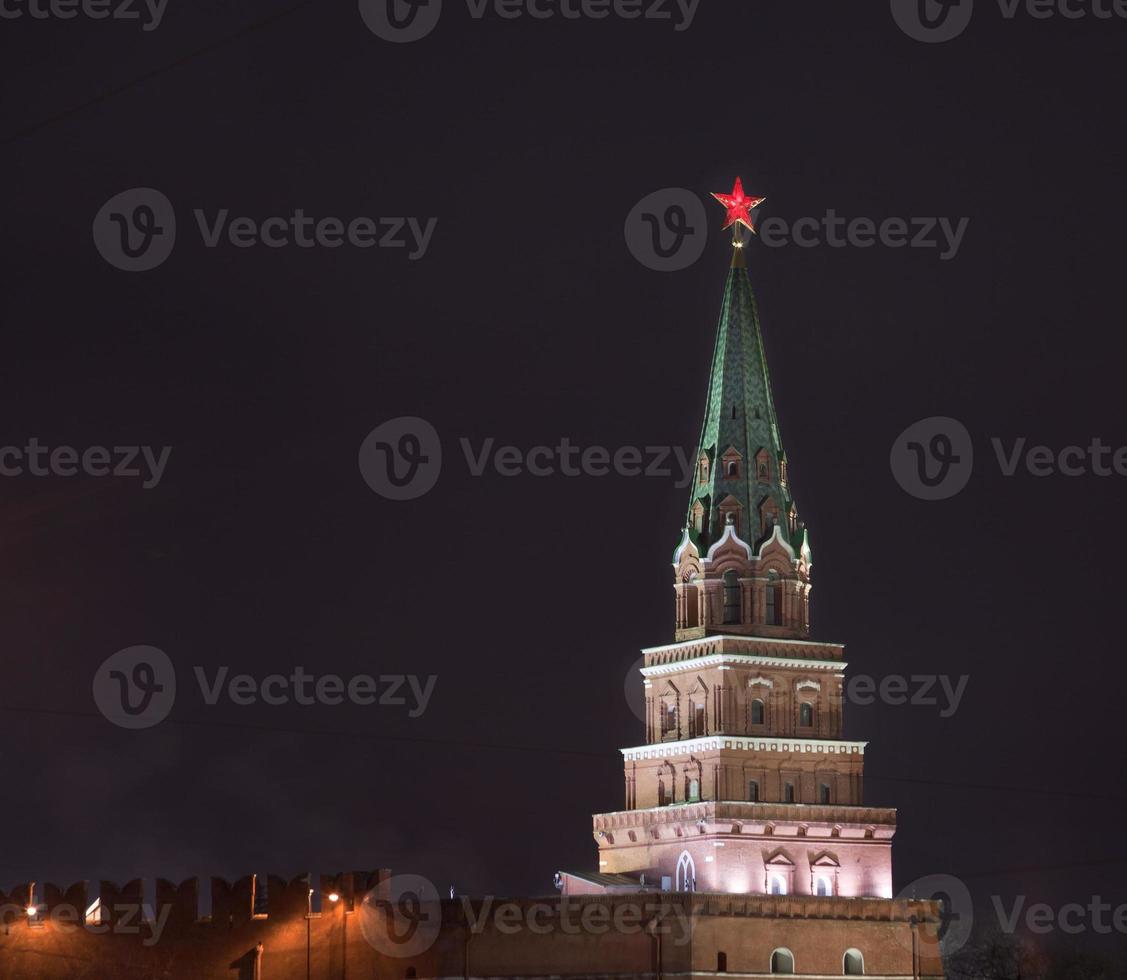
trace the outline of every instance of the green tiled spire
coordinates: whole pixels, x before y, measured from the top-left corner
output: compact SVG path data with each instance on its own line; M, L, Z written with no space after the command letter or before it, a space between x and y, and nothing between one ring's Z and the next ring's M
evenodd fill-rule
M738 512L738 536L756 547L773 533L773 522L777 522L797 554L804 542L804 532L794 515L792 524L793 499L787 483L786 462L774 405L756 305L741 249L736 247L726 283L713 360L703 427L698 448L696 481L690 498L687 522L692 539L702 553L723 535L728 511ZM708 459L705 468L700 465L701 457Z

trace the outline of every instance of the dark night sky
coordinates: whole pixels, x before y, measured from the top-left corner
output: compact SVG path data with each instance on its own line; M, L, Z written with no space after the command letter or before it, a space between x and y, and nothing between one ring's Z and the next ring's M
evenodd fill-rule
M670 479L470 476L458 438L522 446L695 444L728 254L714 203L706 255L681 273L650 272L626 250L622 222L640 197L665 186L725 192L738 172L769 216L968 216L967 238L953 261L921 249L748 248L793 487L813 540L815 637L846 642L851 673L971 675L964 702L951 719L926 706L849 707L849 736L868 739L866 801L899 807L896 886L933 871L963 874L976 892L1063 902L1124 895L1121 588L1125 477L1000 476L988 439L1127 446L1122 399L1122 227L1127 195L1122 63L1127 21L1004 18L984 0L962 38L925 46L896 28L886 3L703 3L689 31L654 22L473 19L452 0L429 38L394 46L366 30L354 4L172 3L159 30L113 21L4 21L2 127L5 173L0 445L172 445L165 479L151 491L130 479L6 477L0 483L0 615L4 628L1 882L394 867L470 891L547 892L555 869L594 867L590 813L622 807L620 747L642 740L622 683L640 648L672 640L671 558L688 495ZM202 705L191 665L264 675L300 664L317 673L437 673L430 709L416 721L394 708ZM438 226L424 259L382 249L204 248L190 213L195 207L238 215L437 216ZM95 712L92 673L113 651L143 642L163 648L177 665L181 695L169 720L143 732L117 730ZM932 414L962 419L979 453L968 488L947 502L916 501L892 480L888 450L906 425ZM441 433L446 461L436 489L412 502L383 500L360 479L356 450L375 425L401 415L423 416ZM157 187L174 202L181 234L160 268L135 275L114 269L94 250L90 223L108 197L133 186Z

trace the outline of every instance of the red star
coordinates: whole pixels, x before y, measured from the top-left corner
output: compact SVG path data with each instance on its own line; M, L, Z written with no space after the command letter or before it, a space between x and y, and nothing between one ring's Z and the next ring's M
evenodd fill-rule
M764 201L766 197L748 197L744 195L741 179L737 177L730 195L715 193L711 195L727 209L726 221L722 228L726 229L736 223L744 225L751 231L755 231L749 212Z

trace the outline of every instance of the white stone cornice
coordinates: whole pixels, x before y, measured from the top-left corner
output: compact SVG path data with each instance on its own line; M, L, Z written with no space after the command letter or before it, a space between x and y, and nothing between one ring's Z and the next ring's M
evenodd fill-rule
M748 679L747 686L749 687L762 685L771 688L774 686L774 682L767 678L760 676Z
M847 666L842 660L821 660L755 655L727 654L713 654L711 655L640 668L642 675L648 677L681 672L688 670L698 670L721 665L798 668L808 668L812 670L827 670L840 671Z
M821 684L816 681L808 679L799 680L796 686L796 690L811 689L819 691L821 690Z
M836 649L843 649L844 645L840 643L802 639L782 638L737 634L714 634L706 636L642 649L643 654L657 653L726 641L741 642L751 642L770 645L820 647Z
M867 741L801 738L773 736L769 737L724 735L715 735L692 739L659 743L619 749L627 760L661 759L710 751L729 750L748 752L773 752L863 755Z

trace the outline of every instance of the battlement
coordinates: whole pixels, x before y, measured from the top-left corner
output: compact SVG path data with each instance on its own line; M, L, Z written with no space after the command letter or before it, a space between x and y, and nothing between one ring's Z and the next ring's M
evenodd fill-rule
M112 927L123 919L139 923L160 920L162 928L170 924L241 923L253 920L317 917L326 906L339 901L347 911L352 911L365 893L390 877L388 869L372 871L339 872L333 875L301 874L287 878L266 873L246 875L232 882L219 877L192 877L177 883L164 878L131 880L122 885L109 881L83 880L64 887L48 882L22 882L5 891L0 888L0 922L6 925L15 917L44 921L61 916L67 922L66 908L79 910L79 917L70 921L90 927Z

